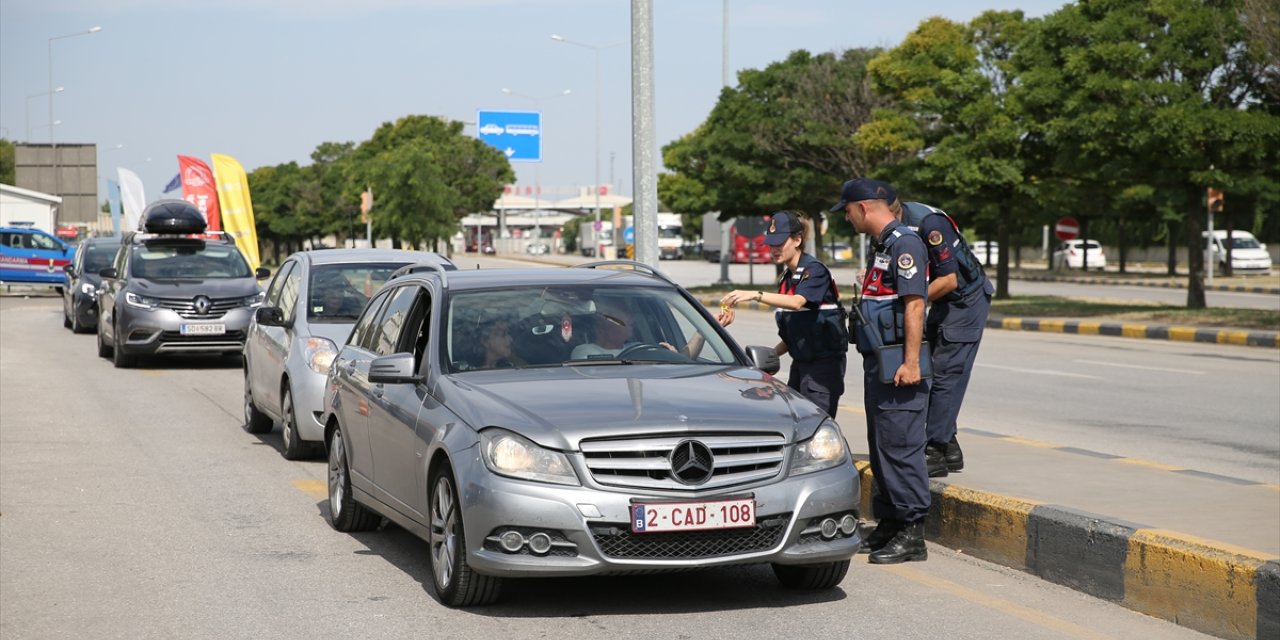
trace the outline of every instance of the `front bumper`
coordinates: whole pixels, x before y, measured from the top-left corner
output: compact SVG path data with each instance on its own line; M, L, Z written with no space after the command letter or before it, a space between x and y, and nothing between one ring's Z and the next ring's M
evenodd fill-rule
M96 328L98 321L97 299L96 295L84 293L80 291L77 291L72 294L72 312L75 316L78 324L83 327L89 329Z
M818 532L818 524L828 517L858 516L859 478L852 462L827 470L747 488L694 496L657 495L614 489L556 486L510 479L490 473L478 458L456 466L464 516L469 566L483 574L511 577L543 577L666 571L743 564L772 563L794 565L817 564L850 559L861 545L864 531L856 527L851 534L825 538ZM755 528L673 533L631 533L629 527L632 499L642 502L677 501L703 501L754 496L757 522ZM541 531L552 539L552 550L542 555L531 552L528 544L518 552L505 552L496 540L506 530L516 530L527 538Z
M144 309L123 305L118 309L116 321L120 343L113 346L131 355L198 354L224 354L239 353L243 350L246 334L254 309L249 307L240 307L232 309L217 318L183 318L175 310L161 308ZM182 325L206 325L210 324L224 325L225 331L222 335L183 335Z

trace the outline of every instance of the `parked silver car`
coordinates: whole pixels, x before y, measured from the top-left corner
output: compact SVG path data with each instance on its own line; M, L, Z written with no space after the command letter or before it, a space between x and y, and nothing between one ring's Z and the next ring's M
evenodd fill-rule
M121 240L119 237L94 237L83 240L77 249L74 261L65 271L65 285L63 289L64 327L70 329L74 333L82 333L96 329L98 318L97 298L99 286L102 280L99 273L102 269L111 267L118 252Z
M325 380L330 365L369 298L385 283L394 271L410 263L433 261L452 269L452 263L438 254L388 249L331 249L323 251L306 251L293 254L282 263L267 290L264 305L257 309L249 326L244 351L244 428L251 433L268 433L277 421L281 422L284 458L301 459L319 451L323 441L322 403Z
M769 563L784 586L827 589L841 582L863 538L858 519L860 481L839 426L820 409L772 377L780 364L771 347L740 348L688 292L643 264L615 261L563 268L446 271L432 264L407 268L372 299L330 369L325 398L330 523L341 532L372 528L385 517L426 540L434 592L446 606L477 606L497 599L503 579L684 570L725 565Z

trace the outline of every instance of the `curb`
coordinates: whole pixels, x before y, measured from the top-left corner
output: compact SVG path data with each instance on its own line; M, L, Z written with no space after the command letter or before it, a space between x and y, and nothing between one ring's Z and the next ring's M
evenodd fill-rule
M1255 551L1063 507L994 494L930 479L932 504L925 530L928 540L975 557L1023 571L1038 577L1198 631L1233 640L1280 637L1280 560ZM860 460L855 463L860 473L864 514L869 514L873 478L868 461Z
M1187 289L1186 282L1153 281L1140 279L1126 280L1098 277L1059 277L1048 275L1016 275L1010 274L1010 279L1044 282L1060 282L1080 284L1125 286L1135 286L1159 288ZM1213 285L1205 284L1203 288L1207 291L1280 295L1280 287L1237 285Z
M1085 335L1100 335L1191 342L1227 344L1273 348L1280 348L1280 332L1260 330L1217 329L1175 325L1052 319L1031 319L993 315L988 318L986 326L990 328L1011 330L1048 332Z

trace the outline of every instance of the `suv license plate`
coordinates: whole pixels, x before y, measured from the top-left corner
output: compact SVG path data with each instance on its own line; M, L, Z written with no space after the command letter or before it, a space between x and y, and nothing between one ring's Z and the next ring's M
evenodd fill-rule
M222 335L226 333L225 324L182 324L180 330L182 335Z
M631 529L632 533L647 533L742 528L755 526L755 498L700 502L637 504L631 504Z

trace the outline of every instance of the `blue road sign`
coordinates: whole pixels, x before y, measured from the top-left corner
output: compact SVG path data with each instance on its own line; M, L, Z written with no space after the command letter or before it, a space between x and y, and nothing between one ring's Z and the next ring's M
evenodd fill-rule
M627 244L634 244L634 227L627 227L624 232L624 242Z
M477 135L480 140L503 152L511 162L542 162L541 127L541 112L487 111L478 111L477 122Z

